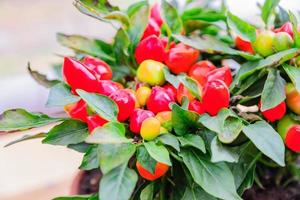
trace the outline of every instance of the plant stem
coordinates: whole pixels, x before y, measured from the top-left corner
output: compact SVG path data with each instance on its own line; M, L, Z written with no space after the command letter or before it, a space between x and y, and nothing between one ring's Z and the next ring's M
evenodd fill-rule
M170 155L178 161L180 162L184 162L183 161L181 158L171 151L170 152L169 151Z
M159 194L160 200L166 200L165 195L166 180L166 176L163 176L162 179L162 184L161 189Z

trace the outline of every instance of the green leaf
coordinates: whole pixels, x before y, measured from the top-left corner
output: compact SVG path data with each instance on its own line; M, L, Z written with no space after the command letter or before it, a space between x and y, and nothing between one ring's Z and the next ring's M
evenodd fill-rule
M204 52L212 54L216 53L232 55L238 55L248 60L257 60L261 58L260 56L256 55L254 55L241 51L231 48L228 44L211 36L206 35L201 38L199 37L189 38L185 36L181 35L173 35L174 38L187 45Z
M130 197L135 187L138 177L135 171L127 167L127 164L123 164L116 168L115 168L108 173L103 176L100 182L99 191L100 199L119 200L128 200Z
M91 144L88 144L84 142L80 142L82 143L74 144L67 145L68 148L76 151L80 153L86 153L89 148L90 148Z
M149 5L147 4L142 4L131 14L130 19L130 26L128 30L128 34L131 42L131 53L134 50L136 45L140 40L148 23L149 19Z
M267 58L258 61L252 62L247 62L242 65L237 75L236 75L231 87L233 87L240 83L243 80L260 70L269 67L276 67L293 58L300 54L300 50L296 48L292 48L284 51L282 51L267 57Z
M128 35L123 28L119 28L117 32L115 37L114 40L113 48L117 63L124 64L124 65L128 64L128 59L130 55L129 54L128 49L130 45L130 40ZM118 67L120 67L119 65Z
M140 200L153 200L154 190L154 183L152 182L148 184L142 191L140 195Z
M185 110L178 105L177 104L173 104L172 107L172 122L174 130L177 135L184 135L190 133L194 133L199 127L198 121L199 117L200 116L196 113Z
M145 169L146 169L150 172L153 173L155 172L155 168L156 168L157 161L152 158L144 146L139 146L137 150L137 156L136 154L137 160Z
M65 119L59 118L52 118L44 114L36 113L31 113L23 109L12 109L4 112L0 115L0 131L10 131L25 130L31 128L39 127L56 122L58 122L63 120Z
M229 27L242 38L252 42L255 41L256 37L256 28L247 22L243 20L229 12L228 11L227 18L227 22Z
M74 103L80 100L80 97L73 95L70 90L70 87L66 84L62 82L51 87L46 105L46 106L50 107L59 106L64 106L71 103Z
M75 196L61 197L57 197L52 200L99 200L98 195L99 194L92 194L94 195L89 196L91 195L81 195Z
M275 69L270 69L268 75L268 76L263 89L261 98L262 102L262 106L261 110L264 111L275 107L285 100L286 97L285 92L285 86L286 82L285 81L280 75L280 71Z
M201 96L202 96L200 88L198 87L198 83L196 82L197 81L191 78L186 75L182 75L178 77L180 78L179 79L184 86L188 89L188 91L198 99L201 100Z
M129 143L133 140L131 139L127 139L125 136L125 128L123 124L116 122L109 122L100 127L98 127L87 137L85 141L88 143L103 144L114 144Z
M284 8L279 5L278 7L279 9L278 8L279 12L277 13L276 14L275 21L274 25L276 26L274 27L280 27L285 23L289 21L290 21L289 18L289 14Z
M97 57L98 57L106 61L114 61L114 59L108 52L112 50L107 51L106 53L107 49L108 44L107 44L102 41L94 39L90 39L79 35L66 35L58 32L57 36L57 40L60 44L64 46L72 49L77 52L91 55Z
M268 25L268 21L270 17L270 16L274 10L277 5L279 4L280 0L265 0L264 4L262 8L262 11L261 16L266 25Z
M166 133L168 134L163 134L161 135L157 138L158 140L159 141L166 145L173 147L175 150L179 152L180 150L179 142L177 138L172 134L170 134Z
M211 153L211 162L215 163L218 162L226 161L227 162L238 162L239 156L239 148L241 147L231 147L225 146L221 143L218 141L217 137L213 137L215 138L211 141L210 147Z
M41 85L47 88L49 88L60 82L59 80L49 80L46 75L42 74L37 71L31 69L30 64L29 62L27 68L29 73L34 80Z
M76 120L69 119L54 127L47 133L46 138L41 142L45 144L59 145L63 145L76 144L84 141L87 137L89 135L87 125L83 122Z
M83 90L77 89L76 91L85 102L96 112L103 118L109 121L117 121L117 117L118 113L119 112L118 107L114 101L108 97L103 95L101 95L94 93L90 93L86 92Z
M181 19L178 13L177 14L177 9L174 7L169 3L165 0L163 0L162 3L161 7L162 9L162 16L164 20L164 21L172 32L173 33L178 34L182 33L183 28L183 24Z
M291 22L293 26L293 36L294 42L296 47L300 48L300 32L298 30L298 22L296 17L290 10L289 15L289 17Z
M178 88L180 83L179 79L177 78L178 77L170 73L169 69L166 67L163 68L164 75L167 81L176 88Z
M10 142L3 147L7 147L15 144L21 142L33 139L42 138L46 136L45 133L36 133L38 134L30 135L25 135L18 139L11 142Z
M197 21L202 21L203 24L203 21L208 22L214 22L222 20L226 20L226 16L222 13L217 11L208 9L208 8L195 7L184 11L182 15L182 20L185 22L190 20Z
M203 157L192 150L182 150L180 153L184 163L188 169L195 182L201 186L206 192L218 198L232 200L239 200L241 199L236 192L235 184L234 182L234 178L230 170L226 164L222 162L218 163L212 163L208 160Z
M178 139L183 147L190 147L188 146L196 148L200 150L204 153L206 153L205 144L203 140L199 135L191 134L186 134L188 135L184 135L180 137L178 137Z
M280 136L273 128L273 127L266 122L264 121L259 121L257 122L249 125L244 128L243 131L245 134L254 144L261 152L281 166L285 166L285 147L281 137Z
M156 142L151 141L149 142L144 142L144 145L146 149L152 158L156 160L158 162L164 163L165 164L171 166L172 164L170 159L168 150L162 145L154 143Z
M124 163L128 163L129 160L135 152L137 147L133 144L129 143L125 143L123 144L100 144L98 148L98 154L100 163L100 167L103 174L106 174L113 169Z
M283 68L295 86L298 92L300 92L300 68L295 67L287 64L282 64Z
M129 17L124 13L120 11L113 11L109 13L104 16L103 18L107 20L111 20L115 21L120 22L121 25L125 28L129 27L130 22L129 21Z
M183 198L182 196L181 200L216 200L218 199L214 197L205 192L199 185L194 184L191 186L187 186L184 193Z
M230 143L232 142L238 137L242 130L244 125L243 126L243 121L234 114L231 110L227 109L222 109L218 114L217 116L212 117L207 114L202 115L199 121L201 123L207 128L217 133L219 140L224 143Z
M97 145L93 145L89 147L89 148L85 154L83 158L82 162L79 168L83 170L88 170L95 169L99 167L99 162L98 151L98 147Z

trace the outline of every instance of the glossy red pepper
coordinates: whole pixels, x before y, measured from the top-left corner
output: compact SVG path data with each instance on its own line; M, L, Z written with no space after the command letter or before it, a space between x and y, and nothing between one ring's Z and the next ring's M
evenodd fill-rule
M288 33L293 39L294 34L293 33L293 26L291 22L286 22L286 23L281 26L281 27L274 30L275 33L282 32L284 32Z
M154 86L156 87L153 87L149 98L147 102L147 106L148 110L149 110L156 114L156 113L164 111L169 111L170 109L169 104L176 101L175 100L174 97L169 94L164 88L158 86Z
M201 115L201 114L205 113L205 111L203 103L199 101L194 99L194 101L193 99L190 103L189 101L188 110L193 111Z
M144 32L141 40L142 40L148 37L148 36L155 35L159 37L160 35L160 28L156 22L156 21L150 18L147 26Z
M135 50L135 57L138 64L142 63L145 60L150 60L148 59L154 60L159 62L163 62L165 59L165 50L162 42L160 38L159 39L156 35L152 35L139 42Z
M278 105L273 108L272 108L268 110L262 111L262 114L268 121L273 122L279 120L283 117L284 117L284 116L286 112L286 104L284 100L283 102L282 102ZM259 104L260 110L262 107L262 105L261 100Z
M135 109L131 115L130 118L130 126L129 124L130 129L133 133L138 134L140 133L141 126L143 121L148 118L150 117L154 117L154 113L150 111L141 109Z
M118 121L122 122L129 118L130 114L131 115L135 108L135 100L130 92L123 89L121 89L116 91L109 96L112 100L114 100L117 105L119 109L118 116Z
M237 36L235 40L235 44L237 48L238 49L242 51L247 52L251 54L254 54L254 52L251 42L245 40L238 36Z
M89 69L91 73L93 73L95 77L99 80L110 80L112 77L112 71L109 65L105 62L97 58L96 58L89 56L85 56L83 60L83 64Z
M300 152L300 125L293 125L292 127L288 129L288 131L286 135L285 142L286 146L291 150L298 153Z
M87 116L86 121L88 125L89 132L91 133L94 129L100 126L102 126L106 123L109 122L98 115L93 115L91 116Z
M69 104L64 107L65 110L71 118L76 119L83 121L86 121L87 115L88 115L87 110L87 105L83 100L79 100L79 101L73 104Z
M227 66L223 66L225 67L218 68L214 70L213 70L207 74L207 81L217 80L218 78L218 80L222 80L229 88L233 80L232 74L230 68Z
M185 95L188 98L189 102L190 102L196 98L181 82L180 84L177 91L177 101L180 103L182 103L182 99ZM202 94L202 86L196 81L198 85L198 93L201 94Z
M168 94L170 95L175 99L177 94L177 90L174 86L170 84L167 84L162 87L166 90L166 92L170 93Z
M158 3L155 3L151 9L150 14L151 19L152 19L157 23L159 27L163 24L163 20L160 13L160 8Z
M161 37L161 40L165 49L167 48L167 46L168 42L169 42L167 37L163 37L162 39ZM176 45L176 43L172 41L171 43L170 41L169 48L169 49L174 48Z
M205 61L200 61L193 65L190 69L188 73L188 75L196 80L203 86L205 85L207 80L207 76L209 72L215 70L216 68L216 66L211 62L207 60L203 60Z
M97 78L86 68L86 66L79 62L69 57L65 57L62 69L64 81L69 85L71 86L72 92L76 94L76 89L82 89L88 92L98 92L99 90Z
M154 173L149 172L147 169L145 169L137 160L136 166L139 173L141 177L142 177L150 181L153 181L161 177L168 171L169 167L169 166L163 163L158 162L155 167L155 169Z
M166 57L166 58L165 62L168 67L173 73L178 74L186 72L188 72L188 71L193 64L197 62L200 53L199 51L195 49L181 43L179 44L178 44L174 47L170 49Z
M108 96L117 91L123 88L124 87L120 84L116 82L114 82L110 80L101 80L101 82L100 80L98 84L99 86L99 93L103 95Z
M223 108L227 108L229 105L230 99L230 95L229 90L225 83L223 81L219 80L215 80L207 82L206 86L204 87L202 100L204 108L206 112L213 116L217 115L219 111Z

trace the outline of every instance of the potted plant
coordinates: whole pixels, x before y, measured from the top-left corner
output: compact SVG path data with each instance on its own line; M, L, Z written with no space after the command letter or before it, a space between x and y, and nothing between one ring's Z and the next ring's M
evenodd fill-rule
M61 122L48 132L24 137L12 143L43 137L43 144L62 145L84 154L80 169L85 170L76 179L73 192L75 196L67 197L59 197L55 199L99 199L104 200L149 199L229 199L299 199L300 107L300 70L299 66L300 42L300 35L295 15L278 6L279 1L266 0L261 7L261 15L264 27L254 26L228 11L225 3L218 9L212 7L209 3L202 7L190 0L183 4L169 3L164 0L159 4L149 5L147 1L139 1L122 10L108 1L77 0L74 4L81 12L95 18L112 24L117 29L112 43L77 35L58 34L57 38L61 44L74 50L74 56L65 56L62 66L62 79L49 80L37 72L29 69L34 78L44 85L51 87L47 106L61 106L69 117L52 117L39 113L32 113L22 109L14 109L3 112L0 119L0 131L17 131L57 122Z

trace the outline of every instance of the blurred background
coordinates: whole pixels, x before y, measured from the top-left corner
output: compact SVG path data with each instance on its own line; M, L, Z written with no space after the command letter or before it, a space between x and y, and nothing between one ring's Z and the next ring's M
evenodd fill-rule
M62 32L68 34L80 34L99 38L110 41L115 31L111 26L82 14L72 5L73 0L53 0L49 1L37 0L0 0L0 113L7 109L21 107L33 111L41 111L52 115L56 110L43 107L47 99L48 91L34 82L27 72L26 66L29 60L33 69L50 76L54 76L50 66L62 60L59 55L72 54L69 50L59 45L56 41L56 32ZM40 140L26 142L7 148L1 148L8 142L22 136L25 133L13 133L6 135L0 133L0 200L50 199L55 196L68 194L71 181L76 173L82 156L73 151L64 148L45 145L40 145ZM245 1L227 0L230 10L235 14L254 23L259 23L259 17L252 17L258 13L257 2L263 3L263 0L251 0ZM300 0L282 0L280 4L284 8L292 10L299 8ZM124 6L137 0L112 0L113 4ZM30 133L51 128L47 127L40 129L26 131Z

